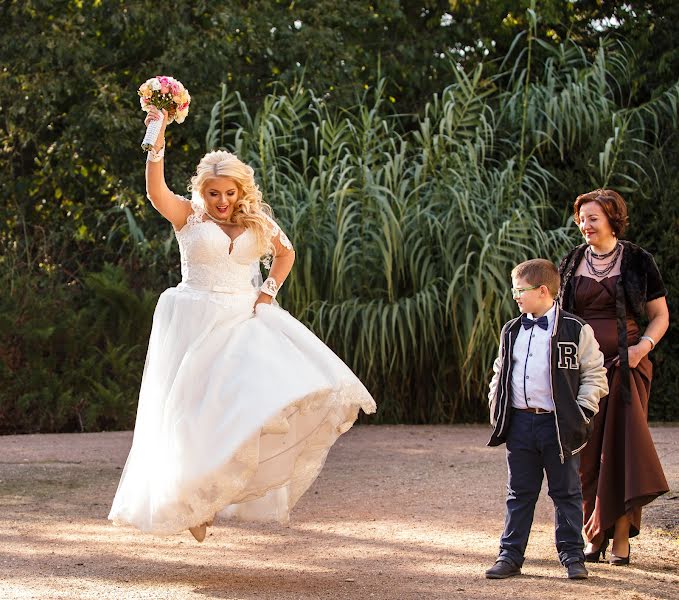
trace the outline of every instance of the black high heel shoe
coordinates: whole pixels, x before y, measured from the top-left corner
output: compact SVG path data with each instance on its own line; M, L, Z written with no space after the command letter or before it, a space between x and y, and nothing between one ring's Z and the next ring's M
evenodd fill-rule
M609 543L609 539L605 538L598 549L590 553L585 553L585 562L600 562L600 558L605 559L606 554L606 550Z
M611 550L609 561L608 561L610 565L618 566L622 566L629 565L630 562L631 546L628 541L628 554L626 557L622 557L615 555Z

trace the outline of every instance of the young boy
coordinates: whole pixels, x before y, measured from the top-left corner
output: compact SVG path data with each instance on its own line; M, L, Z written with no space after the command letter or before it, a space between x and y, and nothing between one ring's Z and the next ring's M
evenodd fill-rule
M494 364L489 396L490 416L494 430L488 446L496 446L506 442L508 474L505 527L500 540L500 552L496 562L485 574L487 578L502 579L520 574L544 471L547 475L549 494L555 505L555 528L556 546L561 564L566 567L568 579L583 579L589 576L584 564L582 493L579 475L579 453L587 443L600 398L608 394L608 389L604 359L591 327L579 318L560 309L554 300L559 288L560 278L554 263L541 258L520 263L512 272L512 294L522 315L505 324L501 333L499 355Z

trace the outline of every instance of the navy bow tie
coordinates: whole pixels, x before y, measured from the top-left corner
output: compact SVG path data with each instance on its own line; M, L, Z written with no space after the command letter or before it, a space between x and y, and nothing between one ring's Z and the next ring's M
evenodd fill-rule
M522 315L521 322L525 329L529 329L536 325L543 329L543 330L547 330L548 326L548 320L546 315L544 315L535 320L532 319L526 315Z

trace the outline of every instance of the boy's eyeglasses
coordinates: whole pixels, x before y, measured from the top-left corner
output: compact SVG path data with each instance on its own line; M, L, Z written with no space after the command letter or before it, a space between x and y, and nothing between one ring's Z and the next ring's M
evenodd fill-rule
M522 296L524 292L536 289L542 286L540 285L535 285L535 286L523 288L511 288L512 297L513 299L517 299L521 297Z

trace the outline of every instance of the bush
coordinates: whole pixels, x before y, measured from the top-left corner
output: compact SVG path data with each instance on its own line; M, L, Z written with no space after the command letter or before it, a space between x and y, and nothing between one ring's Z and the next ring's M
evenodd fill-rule
M83 287L75 286L63 287L55 277L16 276L9 282L5 274L3 285L10 292L0 297L0 433L88 431L132 428L136 411L136 400L156 296L147 292L137 292L130 287L127 277L121 268L107 265L103 271L86 276Z
M632 202L630 208L631 226L627 237L651 252L654 256L669 292L667 300L670 310L670 327L664 338L650 356L654 366L654 375L649 403L649 419L656 421L679 421L679 327L679 257L677 253L679 246L679 202L677 202L677 190L679 190L679 176L672 168L679 159L679 141L675 138L672 143L665 151L666 170L656 185L648 193L649 199L639 198Z
M486 418L485 390L500 326L516 310L508 293L510 267L535 255L557 259L579 238L568 213L575 193L605 185L622 190L631 205L634 225L629 237L655 253L673 298L679 284L676 254L676 177L666 186L662 174L675 155L679 85L674 81L641 104L634 104L635 58L626 44L609 40L588 48L567 39L557 44L539 37L535 12L527 12L527 30L515 38L504 61L462 68L458 56L430 64L416 75L441 93L423 97L425 86L412 87L407 105L417 113L403 114L396 92L408 70L390 55L390 79L380 79L380 54L366 68L354 62L367 51L356 46L339 92L321 74L324 58L306 64L319 86L305 86L291 65L277 87L268 73L272 59L292 65L301 49L292 30L281 32L279 56L260 33L270 31L268 4L282 24L291 17L279 3L256 3L263 15L211 10L203 2L158 15L140 2L62 2L60 11L43 10L49 3L34 1L4 3L0 50L16 67L0 73L0 166L9 175L1 179L0 280L8 291L0 301L0 431L60 431L131 427L156 293L178 280L178 254L171 229L144 199L136 86L150 74L169 71L187 84L195 99L188 123L168 130L168 181L181 193L201 152L204 130L208 148L229 147L254 166L262 189L297 248L299 258L281 298L358 372L379 401L378 421L440 424ZM657 372L651 406L651 418L676 418L678 369L675 323L655 354ZM434 2L410 33L418 40L436 21L449 3ZM302 29L308 43L334 53L325 29ZM180 57L157 31L166 31L187 45ZM310 20L337 19L337 6L322 15L317 5L307 13ZM221 100L215 104L218 76L232 63L239 73L226 72ZM403 13L379 13L372 24L395 15L394 32L403 25ZM438 86L445 72L451 84ZM430 51L435 34L422 47ZM368 87L366 73L378 84Z

